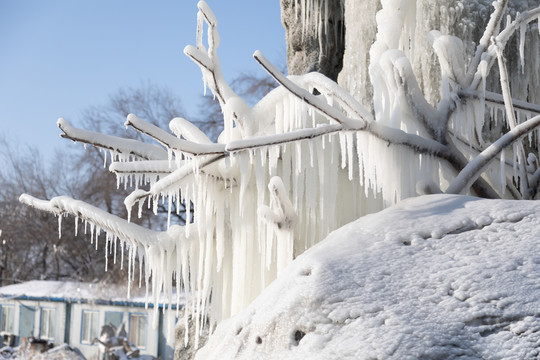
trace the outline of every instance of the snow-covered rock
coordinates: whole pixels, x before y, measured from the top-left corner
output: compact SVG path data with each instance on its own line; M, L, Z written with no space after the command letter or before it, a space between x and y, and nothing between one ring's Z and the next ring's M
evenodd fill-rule
M540 349L540 202L485 200L471 197L448 195L430 195L404 201L379 213L366 216L331 233L326 239L300 256L244 311L219 325L208 343L198 354L198 359L340 359L526 359L539 358Z

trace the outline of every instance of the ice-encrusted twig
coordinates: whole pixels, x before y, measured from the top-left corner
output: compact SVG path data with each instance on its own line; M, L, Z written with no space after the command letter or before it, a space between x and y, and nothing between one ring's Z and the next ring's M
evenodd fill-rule
M512 103L515 109L523 111L535 113L540 114L540 106L529 102L512 98ZM489 103L496 104L504 106L504 99L503 95L493 92L489 91L485 91L485 96L485 101ZM457 93L460 98L472 98L476 99L481 98L484 94L479 92L462 89Z
M219 35L217 29L218 24L215 16L209 6L204 1L200 1L197 5L200 14L208 26L208 49L206 52L202 44L202 33L198 33L198 39L196 47L189 45L184 48L184 53L194 61L201 69L205 83L210 87L213 93L218 99L222 107L226 104L227 100L232 96L236 96L224 79L217 54L217 49L219 45ZM197 30L202 32L202 29Z
M176 170L177 166L175 162L170 162L167 160L149 160L147 161L125 162L112 162L109 167L109 171L118 174L167 174L172 172Z
M146 246L155 245L159 243L158 233L136 224L127 222L126 220L79 200L75 200L66 196L55 197L50 200L41 200L27 194L22 194L19 199L22 203L40 210L49 212L58 216L62 216L68 214L88 222L116 236L121 239L126 240Z
M64 119L60 118L57 122L58 127L64 132L60 136L64 138L92 145L102 149L111 150L118 153L126 155L132 155L142 159L153 160L167 159L167 151L157 145L149 144L139 141L131 139L126 139L82 129L75 128Z
M368 122L374 121L372 114L368 111L346 90L340 86L334 81L320 73L316 72L312 72L307 74L297 76L293 75L289 75L288 78L292 81L303 87L312 86L317 89L323 94L330 96L335 99L335 101L341 105L344 110L352 114L354 114L359 118L364 119Z
M496 36L492 36L494 39L487 49L480 54L480 59L479 63L474 70L476 71L468 83L470 83L470 89L475 90L480 83L482 76L481 63L485 62L487 67L487 74L492 67L497 56L497 47L505 48L507 43L513 34L524 25L538 19L540 15L540 6L531 10L521 13L501 31ZM493 43L497 44L496 47ZM491 38L487 40L491 40Z
M467 191L473 182L477 179L488 164L505 148L521 138L531 131L540 126L540 115L534 117L515 127L489 146L465 166L447 189L446 193L458 194Z
M500 81L506 114L510 128L513 129L517 126L517 121L511 95L506 62L503 56L503 50L496 42L494 45L496 49L500 77ZM522 192L522 198L526 200L530 198L528 197L529 191L529 185L525 161L525 153L523 143L519 141L517 151L518 165L520 176L520 188Z
M477 46L475 54L469 65L467 72L467 76L465 81L467 85L470 85L472 81L475 74L478 70L478 67L482 58L482 55L486 50L490 44L491 39L495 34L500 26L500 24L507 6L508 0L498 0L493 2L493 5L495 8L486 27L482 37L479 42Z
M178 151L194 155L201 155L218 154L224 152L224 144L208 143L201 144L178 138L166 132L160 128L152 124L142 120L133 114L129 114L125 123L126 126L130 126L139 131L155 139L169 149Z
M231 152L281 144L291 142L309 139L332 133L343 131L342 125L338 124L332 124L328 125L324 125L314 128L310 128L297 130L279 134L254 137L229 142L225 148L227 152Z
M349 118L337 109L330 106L319 98L297 85L280 72L271 62L267 60L261 52L258 49L253 56L257 61L275 80L292 94L317 110L329 118L343 125L347 129L354 129L358 130L364 128L367 124L367 120L362 118L354 119Z
M124 202L128 210L129 211L135 203L144 199L150 196L157 196L164 193L167 193L167 190L176 185L186 177L194 173L200 169L226 157L223 155L214 155L201 160L199 163L185 165L177 169L155 183L148 191L140 190L136 190L126 197Z

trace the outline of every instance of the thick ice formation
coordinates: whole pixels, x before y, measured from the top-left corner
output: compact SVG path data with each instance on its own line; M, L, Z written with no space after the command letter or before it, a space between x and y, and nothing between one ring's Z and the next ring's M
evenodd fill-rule
M487 44L473 72L465 67L467 60L460 39L432 31L430 37L441 65L443 84L440 103L435 107L424 94L409 58L422 49L410 46L416 33L412 27L414 7L406 11L401 2L385 1L377 17L379 35L371 50L372 63L370 69L376 94L373 99L375 116L334 82L316 74L286 78L257 51L253 57L281 84L251 109L224 81L217 53L219 37L216 18L204 2L199 3L196 46L187 46L185 52L202 70L204 82L220 102L224 118L224 131L215 144L185 119L173 119L170 125L173 135L129 114L126 124L157 140L166 149L78 130L59 120L65 137L95 145L112 153L110 169L118 175L119 185L140 186L124 202L135 213L145 205L157 211L159 201L185 203L188 223L184 226L172 226L165 232L150 231L75 200L63 197L42 201L26 196L20 197L25 203L59 215L70 214L89 222L92 238L97 238L101 228L107 232L106 245L111 253L128 248L128 265L131 270L137 255L144 270L144 281L154 294L168 293L166 301L174 302L172 287L185 288L198 334L209 315L211 326L245 309L292 260L336 229L353 220L417 194L417 186L423 192L466 192L486 166L491 166L474 190L495 198L508 189L507 196L521 197L511 180L513 167L516 175L525 173L535 196L540 172L533 156L527 164L511 154L493 166L485 161L484 144L478 132L483 123L484 99L501 100L500 95L484 92L484 79L497 58L495 45ZM515 127L510 134L487 150L492 160L503 149L537 126L540 117L536 116ZM510 33L538 18L539 8L519 17L493 39L504 48ZM532 114L538 112L538 107L525 102L513 102ZM202 41L205 27L208 35L207 49ZM467 167L468 160L480 153L472 166ZM506 109L510 106L504 98L498 103Z
M538 314L540 291L538 284L540 243L537 237L540 227L540 206L537 202L486 200L466 196L432 195L406 200L379 213L366 216L330 234L328 238L300 256L244 311L219 325L207 344L198 354L198 359L377 359L464 358L533 359L538 357L540 318Z

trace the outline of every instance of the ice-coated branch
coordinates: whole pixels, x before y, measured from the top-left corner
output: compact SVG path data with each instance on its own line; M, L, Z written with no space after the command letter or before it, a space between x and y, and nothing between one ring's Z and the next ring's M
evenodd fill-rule
M215 71L213 63L205 52L202 51L191 45L189 45L184 48L184 54L194 61L201 69L203 73L203 77L206 85L209 85L213 93L221 104L225 104L226 102L224 95L222 93L218 84L217 78L215 75ZM205 81L208 78L212 79L210 82Z
M167 159L167 151L158 146L131 139L127 139L103 134L73 127L65 119L60 118L57 123L58 127L64 132L60 136L67 139L77 142L77 141L95 146L102 149L111 150L119 154L136 156L142 159L153 160Z
M147 161L125 162L112 162L109 167L109 171L110 171L116 174L127 174L125 175L134 174L167 174L172 172L176 170L177 168L176 162L171 162L167 160L149 160Z
M470 91L470 89L463 89L457 92L459 97L463 98L467 98L480 99L485 95L485 101L494 104L498 104L504 106L504 97L500 94L494 92L486 91L485 94L481 93L477 91ZM516 99L512 97L512 103L515 109L523 111L535 113L540 114L540 106L529 102Z
M127 196L124 202L129 212L135 203L141 201L150 196L154 197L167 193L168 190L176 186L188 176L198 171L202 168L224 158L226 155L214 155L209 157L203 158L198 160L196 159L179 168L178 168L152 185L148 191L141 190L141 189L133 191L130 195Z
M512 129L484 150L480 154L467 164L450 185L446 191L446 193L457 194L462 193L468 190L473 182L479 177L485 168L503 149L512 144L540 125L540 115L532 118Z
M486 50L490 44L491 39L495 34L500 26L500 24L507 6L508 0L498 0L493 2L494 10L486 27L484 33L477 46L475 54L469 65L467 72L467 77L465 81L466 85L470 85L472 81L475 74L478 70L478 67L482 58L482 55Z
M292 94L317 110L329 118L343 125L347 129L353 129L358 130L364 128L367 124L367 120L362 118L358 119L352 119L347 117L337 109L332 107L306 90L297 85L280 72L271 62L267 60L258 49L253 55L256 60L275 80Z
M55 197L48 201L39 199L27 194L22 194L19 199L23 203L39 210L46 211L58 216L62 216L68 214L88 222L121 239L129 241L146 246L157 245L160 241L159 233L148 229L139 225L127 222L126 220L79 200L75 200L66 196Z
M500 47L504 48L512 35L522 26L527 24L535 20L537 20L540 15L540 7L539 7L526 11L517 15L515 19L506 26L495 38L495 43ZM496 55L496 48L493 44L489 46L488 51L489 54L493 59Z
M200 1L197 5L199 12L198 16L197 41L197 46L195 47L189 45L184 49L184 53L194 61L201 69L204 81L210 88L213 93L218 99L222 107L227 103L229 97L236 96L224 79L217 54L217 49L219 45L219 35L217 29L218 24L215 16L209 6L204 1ZM202 43L202 19L208 24L208 44L209 46L207 52Z
M508 23L504 29L497 34L492 42L492 43L484 52L480 54L480 59L479 63L476 67L476 69L470 69L471 71L475 70L476 72L470 79L470 89L475 90L480 78L482 77L481 73L484 71L488 73L492 66L497 55L497 46L504 49L512 35L521 27L537 19L540 15L540 6L531 10L519 14L513 21ZM486 69L487 70L482 70L482 63L485 63Z
M218 154L224 152L224 144L207 143L201 144L178 138L168 133L156 126L142 120L133 114L129 114L125 123L126 126L130 126L144 134L145 134L155 139L169 149L174 150L193 155L199 155Z
M246 139L238 140L229 142L226 146L226 151L232 152L268 146L309 139L332 133L343 131L343 126L340 124L331 124L329 125L324 125L314 128L301 129L285 133L263 136L254 137Z
M293 75L289 75L288 78L295 83L305 88L312 86L327 97L331 98L341 105L344 110L351 114L355 114L357 118L365 119L368 123L374 121L372 114L363 107L348 91L344 89L331 79L320 73L316 72L312 72L307 74L297 76Z

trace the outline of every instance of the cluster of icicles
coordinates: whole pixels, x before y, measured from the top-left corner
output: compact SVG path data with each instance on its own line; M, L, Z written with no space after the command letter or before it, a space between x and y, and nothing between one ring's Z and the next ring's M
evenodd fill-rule
M429 155L420 156L405 146L389 146L386 142L360 132L342 132L286 144L265 146L239 151L211 166L199 167L205 156L192 157L176 152L171 152L171 168L192 167L193 173L151 197L144 205L156 209L158 202L181 202L186 205L186 226L173 226L161 233L148 232L134 224L131 233L113 225L101 227L121 234L120 249L129 249L130 282L134 280L135 256L139 256L140 274L144 274L144 279L139 279L139 285L143 283L152 288L153 302L175 303L180 299L178 291L175 297L173 287L185 289L197 330L201 331L205 321L203 314L208 314L212 322L227 318L243 309L299 254L321 240L331 231L367 213L377 211L404 198L416 195L415 186L419 180L428 178L438 183L439 163ZM294 97L286 96L276 106L273 128L265 129L268 134L275 134L314 126L328 121ZM268 184L275 177L279 177L296 213L296 220L292 229L280 229L260 217L260 208L275 206ZM119 184L129 185L156 184L167 175L119 174ZM116 258L117 236L108 234L106 238L108 252ZM130 161L117 154L111 153L110 159ZM91 227L91 232L96 239L100 229ZM104 213L100 218L108 219Z

